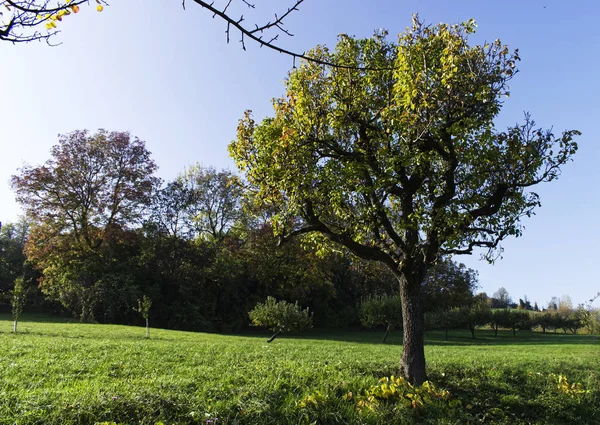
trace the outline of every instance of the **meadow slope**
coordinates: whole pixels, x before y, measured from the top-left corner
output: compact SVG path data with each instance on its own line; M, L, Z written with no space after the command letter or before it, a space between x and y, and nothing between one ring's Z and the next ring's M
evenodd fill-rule
M515 339L507 332L495 337L489 332L479 330L476 341L464 332L452 332L447 342L442 333L428 333L426 344L429 378L436 387L429 392L399 386L393 395L381 391L381 378L397 375L401 346L400 333L393 334L385 345L380 344L381 332L313 332L278 339L267 345L264 336L230 336L151 329L151 339L144 339L144 328L39 321L26 317L20 322L18 335L11 333L12 323L7 315L0 317L0 424L91 424L107 422L122 424L344 424L430 423L435 424L487 423L492 424L600 424L600 339L590 336L531 333L519 333Z

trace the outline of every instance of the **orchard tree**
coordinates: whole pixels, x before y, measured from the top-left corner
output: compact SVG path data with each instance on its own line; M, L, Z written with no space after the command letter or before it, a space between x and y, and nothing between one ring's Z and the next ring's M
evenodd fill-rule
M18 277L15 281L13 290L12 291L12 297L11 301L13 318L13 332L17 333L18 321L21 314L25 305L27 296L27 289L25 285L23 277Z
M293 304L285 301L278 301L269 295L264 303L258 303L248 314L253 326L265 327L274 332L276 332L266 341L270 344L280 333L285 332L300 331L312 327L312 316L309 312L308 308L302 309L297 302Z
M473 305L459 309L461 318L462 325L469 329L473 338L475 338L475 329L480 326L487 325L492 319L491 314L491 310L487 303L479 301L473 304Z
M152 300L144 294L143 298L137 300L137 307L133 309L140 314L144 318L146 327L146 332L145 336L147 339L150 338L149 327L149 314L152 304Z
M402 328L402 318L401 301L398 296L380 295L373 295L367 297L361 301L359 309L361 324L366 327L384 326L386 330L381 343L385 343L392 328Z
M532 186L556 179L577 148L572 139L580 132L572 130L555 136L551 130L538 129L528 114L524 122L501 132L493 126L508 91L508 83L517 71L518 51L511 51L498 40L484 45L470 45L468 38L476 29L473 20L459 25L426 26L415 17L411 28L399 36L398 44L388 41L384 32L362 41L342 34L334 52L319 46L310 54L329 62L360 69L346 69L305 62L288 74L285 96L274 101L275 116L256 123L248 111L240 122L237 139L230 146L230 153L260 196L278 210L271 221L282 242L298 235L321 247L343 246L359 257L383 263L397 276L401 295L404 336L401 369L412 384L425 382L423 279L443 255L470 254L477 248L486 248L485 257L492 262L498 257L504 238L522 234L521 218L530 216L540 204L538 195L529 190Z

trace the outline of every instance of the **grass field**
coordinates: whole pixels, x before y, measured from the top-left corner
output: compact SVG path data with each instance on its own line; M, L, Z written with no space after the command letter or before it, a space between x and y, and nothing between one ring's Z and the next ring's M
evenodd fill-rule
M400 334L392 334L385 345L380 344L381 332L314 332L276 339L272 344L265 344L265 336L227 336L151 329L151 339L144 339L144 328L54 322L25 316L19 325L20 334L11 334L12 324L8 316L0 316L0 424L89 424L108 422L123 424L343 424L394 424L399 423L472 424L480 423L499 424L600 424L600 339L590 336L532 333L518 333L516 340L509 331L494 338L493 332L479 331L476 341L466 332L454 332L446 342L443 333L427 333L426 350L429 377L437 389L429 396L404 386L404 395L385 398L379 389L381 378L398 374L398 361L401 353Z

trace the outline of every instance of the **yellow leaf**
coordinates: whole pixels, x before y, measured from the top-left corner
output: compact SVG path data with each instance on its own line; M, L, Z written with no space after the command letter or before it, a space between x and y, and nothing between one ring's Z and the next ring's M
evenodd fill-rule
M103 11L103 7L102 5L98 5L96 9L98 12L102 12Z
M79 11L79 6L77 5L75 5L71 7L71 9L73 12L74 13L78 13Z

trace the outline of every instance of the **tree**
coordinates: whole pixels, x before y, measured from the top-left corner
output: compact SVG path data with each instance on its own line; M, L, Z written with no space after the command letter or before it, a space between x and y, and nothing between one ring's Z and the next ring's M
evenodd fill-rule
M363 326L369 327L384 326L386 329L382 342L385 343L391 329L397 327L402 327L402 312L401 301L398 296L383 295L379 296L370 296L361 301L359 309L361 322Z
M500 289L493 294L492 299L496 301L493 302L492 308L507 308L512 301L507 290L503 287L500 288Z
M312 319L311 315L307 309L301 309L297 302L293 304L282 300L277 302L275 298L269 296L264 303L259 303L249 312L249 316L253 325L267 328L275 333L266 341L270 343L282 332L298 331L308 328L312 326Z
M448 334L449 330L459 328L464 325L464 317L462 309L457 307L449 309L432 311L425 314L425 318L426 326L430 329L441 329L445 331L445 339L448 340Z
M23 252L30 229L29 223L23 218L15 223L6 223L0 230L0 293L8 293L14 285L15 280L30 270L26 270L26 258Z
M145 321L146 329L146 338L150 338L149 329L149 315L150 309L152 305L152 300L144 294L142 300L138 299L137 302L137 308L134 310L141 314Z
M470 306L461 308L460 310L462 318L462 325L469 329L473 338L475 338L475 330L478 326L482 326L489 323L491 320L491 310L487 303L483 302L478 302Z
M66 16L78 13L83 3L89 4L89 0L72 0L52 2L48 0L0 0L0 7L2 11L0 15L0 41L8 41L14 43L38 40L44 40L49 43L50 38L58 32L57 27ZM101 12L106 4L105 0L96 0L96 10Z
M195 231L197 235L214 240L222 240L242 216L242 187L238 179L230 171L224 170L217 172L214 167L205 168L199 165L195 165L186 170L178 179L190 195L189 202L187 209L188 215L188 221Z
M343 69L306 62L289 73L284 97L274 101L275 116L257 124L249 111L239 123L237 139L230 146L231 155L261 198L278 210L271 220L282 241L300 235L322 247L343 246L361 258L384 263L398 278L402 303L404 337L401 369L411 383L425 382L424 321L421 286L428 271L439 261L441 255L470 254L478 247L487 248L486 258L492 262L501 251L501 240L522 234L521 218L530 216L539 204L539 196L528 188L557 178L562 167L576 151L575 131L567 131L557 137L549 130L538 129L528 114L524 122L503 132L495 129L493 122L500 110L520 56L498 41L480 46L469 46L468 36L476 30L473 20L459 25L426 26L414 18L413 27L400 36L398 44L387 41L385 32L360 41L342 34L334 52L319 46L310 54L330 62L362 69Z
M239 179L227 170L218 171L213 167L204 167L198 164L189 168L179 175L175 181L170 182L164 187L157 189L153 197L153 202L150 208L150 215L146 221L157 227L157 231L179 238L190 239L201 238L206 240L221 241L230 231L243 215L242 211L243 189Z
M542 328L543 333L546 333L546 329L553 327L554 324L553 315L550 311L545 311L536 314L532 316L532 326L538 326Z
M587 330L589 334L594 334L597 328L600 323L600 310L592 308L594 301L600 297L600 292L599 292L583 304L579 306L579 310L582 317L582 321L583 325Z
M490 322L496 336L497 336L499 328L509 328L511 323L510 317L511 313L509 309L497 309L492 311Z
M459 264L449 259L442 259L429 270L423 282L423 298L426 303L425 308L427 311L440 310L445 310L457 307L467 306L473 303L474 299L474 292L479 284L477 271L466 267L463 263Z
M517 310L499 309L493 311L492 318L492 326L497 337L497 331L499 327L511 329L513 333L516 338L516 330L531 330L532 327L538 324L535 318L531 316L529 312L522 310Z
M106 274L108 270L122 267L127 262L123 258L135 237L130 230L140 222L144 205L148 204L157 179L153 176L156 166L143 142L127 133L101 130L92 135L85 131L76 131L59 137L59 143L51 149L51 158L44 165L36 167L25 165L11 180L18 201L24 208L33 225L26 247L27 258L42 272L41 287L43 291L69 308L79 310L82 319L93 319L93 307L95 303L95 286Z
M24 308L27 296L27 291L25 286L23 277L18 277L15 281L11 299L13 319L14 320L13 327L13 332L17 333L18 320Z

